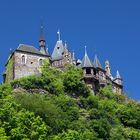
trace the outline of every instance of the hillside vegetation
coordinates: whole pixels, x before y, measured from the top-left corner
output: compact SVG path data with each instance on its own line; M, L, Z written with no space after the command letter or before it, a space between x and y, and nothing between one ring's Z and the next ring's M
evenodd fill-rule
M49 64L45 63L42 69L42 74L37 76L31 76L24 78L19 79L14 81L9 84L4 84L0 85L0 140L140 140L140 109L139 104L129 99L125 95L113 94L111 86L107 86L101 89L100 90L95 97L90 90L81 79L82 79L82 70L72 66L67 66L63 72L57 69L49 67Z

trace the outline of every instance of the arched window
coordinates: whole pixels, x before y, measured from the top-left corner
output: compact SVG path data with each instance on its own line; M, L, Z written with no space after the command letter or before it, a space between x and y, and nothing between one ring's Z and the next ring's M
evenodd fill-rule
M42 66L43 64L43 59L39 59L39 65Z
M22 64L25 64L25 56L23 54L22 59Z

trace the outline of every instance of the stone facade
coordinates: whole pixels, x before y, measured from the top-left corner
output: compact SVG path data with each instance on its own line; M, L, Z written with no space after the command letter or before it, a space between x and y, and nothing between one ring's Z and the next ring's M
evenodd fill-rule
M47 58L43 56L38 56L40 55L26 53L20 52L15 52L14 57L15 55L14 71L14 79L15 79L31 75L38 74L40 73L40 69L42 65L42 63L44 59L48 59L48 56ZM25 57L25 60L23 60L23 57Z
M93 64L92 62L89 58L85 46L85 55L82 61L78 59L77 61L75 58L75 52L71 53L68 49L67 42L63 43L63 42L60 38L60 32L58 32L58 41L57 41L53 51L52 55L49 55L48 51L48 47L46 50L46 42L44 38L43 31L41 31L41 34L39 42L40 47L39 50L32 46L21 44L14 52L10 54L10 56L6 65L6 72L4 76L4 80L5 82L9 82L14 79L21 78L26 76L39 74L41 72L40 69L43 64L43 60L47 60L50 61L52 67L58 68L63 70L63 69L68 63L76 66L79 68L83 69L84 80L86 84L90 87L93 92L94 93L98 92L99 88L111 84L114 92L121 94L123 93L123 86L122 79L118 71L115 78L111 75L111 70L109 61L105 61L105 68L102 68L102 67L99 60L96 55Z

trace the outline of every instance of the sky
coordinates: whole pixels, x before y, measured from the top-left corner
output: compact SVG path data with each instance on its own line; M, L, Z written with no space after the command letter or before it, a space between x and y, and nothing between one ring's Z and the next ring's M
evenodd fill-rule
M103 67L105 60L109 60L111 67L112 74L114 77L118 69L124 81L124 90L127 95L135 100L140 101L140 7L140 1L138 0L97 0L26 0L22 1L16 0L1 0L0 5L0 80L2 83L2 75L5 69L5 64L11 49L15 50L19 44L26 44L36 46L34 47L39 48L39 43L38 43L40 31L41 22L42 20L45 28L45 38L50 52L51 54L57 39L57 32L59 28L61 32L61 40L66 41L71 51L75 50L76 58L82 59L84 54L84 47L86 44L88 54L92 62L96 53L101 62Z

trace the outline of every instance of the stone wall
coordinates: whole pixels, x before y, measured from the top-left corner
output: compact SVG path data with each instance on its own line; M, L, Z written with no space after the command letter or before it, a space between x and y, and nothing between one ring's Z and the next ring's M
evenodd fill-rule
M9 59L7 64L6 65L6 70L5 75L4 82L9 83L10 83L10 80L11 82L14 78L14 55L12 55Z
M31 54L20 52L15 52L15 56L14 71L14 75L15 75L14 79L15 79L31 75L38 74L40 71L41 66L39 62L42 58L42 60L47 59L48 59L48 58L44 56L34 55L36 54ZM25 63L22 62L22 56L25 56Z

